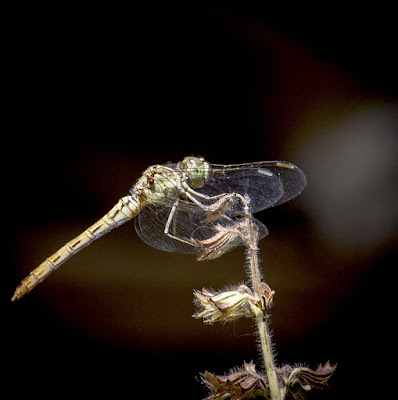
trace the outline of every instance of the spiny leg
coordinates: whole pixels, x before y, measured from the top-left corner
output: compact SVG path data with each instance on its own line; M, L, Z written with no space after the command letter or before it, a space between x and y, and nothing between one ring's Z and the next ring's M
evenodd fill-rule
M191 246L197 247L199 246L192 241L174 235L170 233L169 232L170 225L172 220L175 215L177 207L179 202L179 198L177 198L172 207L165 226L164 233L169 237L173 239L187 244Z
M182 182L184 190L185 190L184 194L196 204L198 205L206 211L211 209L213 213L216 211L221 212L221 207L225 207L225 203L233 197L238 197L242 204L245 210L248 204L245 198L241 194L233 192L234 193L222 193L217 195L211 196L206 195L201 193L194 190L190 187L186 183ZM220 199L217 203L214 203L209 206L204 205L196 199L194 196L205 199L209 201ZM249 218L250 216L244 213L236 212L236 214L245 217ZM225 212L219 215L225 214L226 210Z
M186 197L187 197L199 207L203 210L203 214L208 213L208 216L201 222L212 222L218 219L228 211L229 211L232 206L231 200L236 197L240 199L244 207L248 204L242 195L236 193L226 194L222 194L210 197L196 192L191 189L189 192L185 192ZM191 238L187 239L176 235L170 232L170 226L173 220L175 221L176 215L178 212L177 208L180 200L178 197L174 203L169 214L164 230L164 233L169 237L191 246L199 247L201 246ZM211 204L210 206L206 206L196 199L195 200L194 194L206 199L213 200L220 199L215 203ZM237 212L238 215L245 217L249 217L250 216L243 213Z

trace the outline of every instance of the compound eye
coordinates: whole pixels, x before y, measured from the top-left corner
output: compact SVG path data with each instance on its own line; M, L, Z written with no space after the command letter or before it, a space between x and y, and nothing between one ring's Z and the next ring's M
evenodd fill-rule
M198 157L190 156L187 157L186 156L182 162L182 167L188 170L192 168L199 167L203 165L204 164L204 160Z
M189 156L184 159L182 163L182 167L186 170L189 181L189 185L193 188L201 188L205 184L206 174L205 164L203 159L197 157Z
M196 157L190 157L189 160L188 160L191 165L191 168L196 168L196 169L202 166L204 163L203 159Z
M153 185L154 183L154 179L152 178L148 178L147 182L148 182L149 185Z
M195 166L193 166L189 168L189 172L190 176L194 177L199 175L197 174L200 174L199 169L199 168Z

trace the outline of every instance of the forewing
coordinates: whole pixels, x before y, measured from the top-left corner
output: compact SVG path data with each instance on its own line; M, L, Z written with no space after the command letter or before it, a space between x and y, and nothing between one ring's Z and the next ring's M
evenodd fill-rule
M276 206L283 203L288 201L299 195L305 187L307 182L304 173L296 166L288 162L282 161L271 161L262 163L264 164L263 168L267 169L274 173L279 178L282 183L284 189L282 196L271 206Z
M211 165L211 172L209 178L204 187L198 190L202 193L207 195L214 196L223 193L238 193L242 195L248 195L250 199L251 212L254 213L267 208L278 205L287 201L298 195L305 188L306 180L304 174L299 168L290 163L281 161L266 161L254 163L230 165Z

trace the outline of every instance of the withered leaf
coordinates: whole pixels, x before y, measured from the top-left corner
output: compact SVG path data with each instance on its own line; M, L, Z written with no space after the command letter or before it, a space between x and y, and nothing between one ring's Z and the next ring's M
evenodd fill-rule
M308 392L319 389L325 389L330 387L327 382L334 372L337 366L337 365L332 366L328 360L324 365L320 364L316 370L312 370L308 368L304 367L293 368L289 366L285 366L282 368L278 369L279 376L282 378L287 390L287 399L301 400L305 398Z
M273 297L275 293L265 282L261 282L261 286L263 303L266 309L268 310L272 307L273 303Z
M216 375L207 371L201 375L202 380L211 392L211 395L205 398L204 400L222 400L230 398L232 400L245 400L252 399L258 396L262 396L267 399L270 399L269 395L262 376L256 372L254 363L252 361L249 363L244 363L244 368L227 375Z

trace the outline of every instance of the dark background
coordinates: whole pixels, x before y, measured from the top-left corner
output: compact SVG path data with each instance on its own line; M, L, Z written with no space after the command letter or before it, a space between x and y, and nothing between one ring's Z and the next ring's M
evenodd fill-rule
M197 380L205 369L220 374L253 359L260 368L251 322L206 326L193 318L192 290L205 286L219 288L246 280L243 249L237 249L215 261L198 263L193 256L159 252L139 240L130 222L77 255L18 304L8 302L20 280L49 255L106 213L127 191L148 165L180 160L187 155L201 155L213 163L234 163L276 159L287 160L299 165L307 175L308 186L301 196L286 205L257 214L271 231L260 247L264 277L276 292L271 321L278 365L304 363L313 368L327 360L339 364L328 391L311 395L309 399L376 398L381 387L388 386L394 372L389 369L393 325L393 267L396 262L397 92L394 12L379 5L371 9L305 9L274 12L253 3L237 6L215 2L192 5L134 6L126 10L117 6L70 7L28 6L10 10L6 32L4 83L6 87L5 123L3 149L3 214L7 236L3 241L3 266L6 272L6 288L2 291L5 314L7 382L15 393L39 392L43 398L64 394L127 396L134 398L204 398L206 393Z

